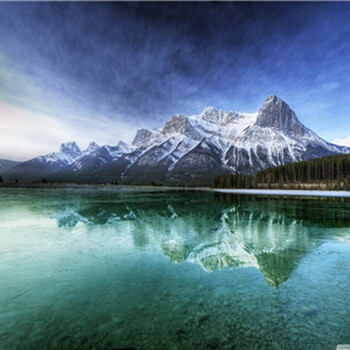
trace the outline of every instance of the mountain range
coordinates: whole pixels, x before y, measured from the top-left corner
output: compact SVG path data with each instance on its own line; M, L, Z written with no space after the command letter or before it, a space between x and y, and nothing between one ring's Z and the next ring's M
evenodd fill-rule
M189 116L175 115L161 128L138 130L131 145L121 141L115 146L104 145L100 146L94 142L90 143L86 150L81 150L75 142L63 143L58 151L23 162L10 164L6 167L0 166L0 173L6 181L38 181L44 178L51 181L64 182L115 182L127 184L147 184L151 183L177 185L208 185L214 176L229 172L237 172L245 174L251 174L266 168L324 156L350 152L350 148L329 143L302 124L287 103L275 95L270 95L265 100L259 111L253 114L231 111L227 112L210 107L205 109L201 114Z

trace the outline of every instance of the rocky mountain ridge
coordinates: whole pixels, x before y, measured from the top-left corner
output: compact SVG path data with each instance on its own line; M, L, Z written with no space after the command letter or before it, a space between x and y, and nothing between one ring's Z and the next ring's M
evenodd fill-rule
M275 95L270 95L265 100L258 113L249 114L231 111L227 112L210 107L205 109L201 114L192 116L174 115L165 123L164 127L151 130L138 129L131 146L121 141L115 146L99 146L93 142L82 152L74 141L62 145L59 152L41 156L17 165L3 173L4 178L10 180L14 178L33 181L45 177L52 181L95 182L115 182L129 184L146 184L151 183L189 185L208 185L213 177L226 172L235 172L250 174L266 168L328 155L350 152L350 148L335 145L325 141L301 123L288 104Z

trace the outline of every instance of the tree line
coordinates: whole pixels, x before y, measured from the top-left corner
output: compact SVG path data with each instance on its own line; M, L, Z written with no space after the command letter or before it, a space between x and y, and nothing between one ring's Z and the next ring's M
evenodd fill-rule
M350 190L350 155L337 155L313 159L306 161L292 163L282 166L269 168L258 172L253 176L238 174L225 174L215 177L212 182L212 187L217 188L253 188L266 187L271 188L288 186L293 188L300 184L310 184L319 185L323 184L326 189L341 189Z
M252 176L232 173L234 174L225 174L218 176L213 179L211 187L216 188L243 188L247 189L255 187L254 179Z

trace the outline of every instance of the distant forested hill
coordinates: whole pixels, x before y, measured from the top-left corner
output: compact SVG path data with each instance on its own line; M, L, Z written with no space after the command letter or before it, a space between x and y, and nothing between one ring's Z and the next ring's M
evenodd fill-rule
M213 178L212 187L217 188L316 188L346 190L350 190L350 155L337 155L335 156L330 156L299 162L291 163L287 165L269 168L256 173L254 177L237 174L226 174Z

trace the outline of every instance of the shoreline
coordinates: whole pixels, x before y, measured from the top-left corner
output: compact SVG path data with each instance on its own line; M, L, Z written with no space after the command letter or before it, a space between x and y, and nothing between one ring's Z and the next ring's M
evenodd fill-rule
M285 196L296 196L319 197L333 197L346 198L350 198L350 191L344 191L310 190L291 190L257 189L209 189L213 192L232 194L243 194L262 195Z
M200 191L216 193L237 194L263 195L276 196L295 196L318 197L350 198L350 191L320 190L269 189L237 189L221 188L199 187L164 186L138 185L124 185L102 184L87 184L65 183L54 183L50 184L34 183L30 184L26 182L21 184L0 184L0 188L11 189L50 189L59 188L86 189L91 188L111 190L137 190L160 191Z
M171 186L162 186L140 185L116 185L112 184L84 183L79 184L75 183L45 183L47 184L39 183L20 183L16 184L12 183L3 183L5 184L0 184L0 188L9 189L47 189L64 188L81 189L85 188L108 189L122 190L125 189L145 190L160 191L168 191L172 190L177 191L187 191L210 190L210 187L193 187Z

